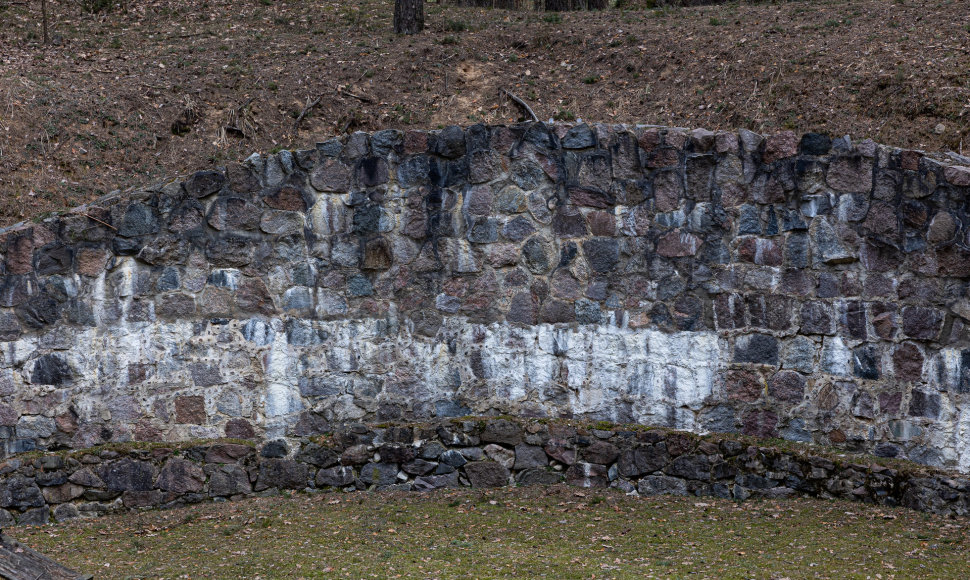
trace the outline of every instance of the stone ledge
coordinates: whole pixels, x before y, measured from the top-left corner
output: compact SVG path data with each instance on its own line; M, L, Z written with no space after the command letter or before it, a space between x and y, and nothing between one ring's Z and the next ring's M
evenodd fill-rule
M834 498L915 509L950 516L970 514L970 479L904 461L873 463L862 457L844 457L818 447L788 443L776 448L746 437L709 436L638 426L506 418L464 418L431 423L370 426L361 424L349 425L319 437L268 441L259 447L236 441L192 442L170 447L113 445L85 451L10 458L0 466L0 525L34 525L133 510L167 507L277 493L283 490L311 491L318 490L367 491L398 490L425 491L441 488L565 484L590 488L615 488L631 494L711 496L738 500L803 496Z

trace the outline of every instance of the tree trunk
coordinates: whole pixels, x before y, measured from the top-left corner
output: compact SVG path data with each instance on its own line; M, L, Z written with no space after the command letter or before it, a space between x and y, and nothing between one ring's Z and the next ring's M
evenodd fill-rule
M48 25L48 21L47 0L41 0L42 15L43 37L43 41L45 46L49 44Z
M39 579L60 580L90 580L93 576L80 574L60 565L35 551L4 535L0 535L0 578L15 580L35 580Z
M424 0L395 0L394 21L394 29L397 34L414 34L422 31L424 26Z
M575 2L572 0L544 0L544 11L570 11L576 9Z

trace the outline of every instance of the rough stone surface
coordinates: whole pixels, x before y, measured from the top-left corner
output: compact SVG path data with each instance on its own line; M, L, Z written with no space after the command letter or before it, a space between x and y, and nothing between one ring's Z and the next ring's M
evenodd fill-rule
M357 423L336 428L328 440L292 438L287 446L276 445L271 453L257 453L248 445L220 442L195 442L175 448L140 449L128 447L68 455L42 455L27 461L8 459L0 478L0 524L36 525L125 509L135 510L197 502L207 497L232 499L284 489L397 490L423 491L460 486L483 488L510 485L545 485L562 483L589 488L613 487L642 494L711 495L739 500L797 495L843 499L910 508L954 516L967 516L970 496L964 477L903 462L889 468L855 457L814 455L811 448L785 450L743 443L731 437L703 437L662 429L630 431L623 427L599 423L482 418L445 420L413 427L397 424L374 426ZM933 419L943 411L940 393L916 388L907 403L906 418L892 423L897 438L913 438L919 431L918 422ZM899 413L900 401L887 392L876 398L846 382L837 388L852 399L852 412L869 418L876 412ZM510 432L514 427L524 440L513 449L494 442L477 447L483 433ZM766 432L775 429L776 416L757 410L743 420ZM874 449L880 456L900 458L917 454L888 441ZM343 451L354 447L371 451L371 460L361 463ZM797 440L804 424L793 421L779 432ZM404 464L372 459L377 448L383 455L414 458ZM289 460L274 449L300 449ZM917 453L923 463L932 454L924 448Z
M110 225L79 236L70 213L0 231L0 338L5 356L0 381L0 438L4 454L134 440L171 441L222 436L267 441L323 433L343 424L479 415L570 417L696 430L720 429L786 437L865 451L880 450L970 472L970 449L963 434L970 419L969 334L968 168L945 158L817 135L733 133L599 125L555 126L524 124L499 129L450 127L434 132L353 134L299 155L289 152L194 174L180 183L98 200L98 217ZM560 447L497 429L494 433L452 432L466 447L530 445L554 450L575 481L598 485L611 480L596 467L610 462L589 445ZM358 466L380 459L402 468L417 459L395 441L356 441L334 453ZM132 503L162 501L146 490L109 478ZM463 467L424 456L439 469ZM638 470L635 451L623 465Z
M472 487L477 488L500 487L507 485L509 483L510 471L502 465L496 462L483 461L466 464L464 468Z

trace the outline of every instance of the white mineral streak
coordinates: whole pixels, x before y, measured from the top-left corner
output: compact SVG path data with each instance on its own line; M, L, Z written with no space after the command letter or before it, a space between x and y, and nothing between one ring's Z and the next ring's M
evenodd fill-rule
M133 424L138 417L151 422L168 438L215 433L232 417L242 415L254 421L268 437L281 436L310 408L331 421L354 421L374 417L380 405L393 404L415 418L432 416L441 404L477 412L583 417L625 421L700 430L695 414L714 394L715 376L726 350L714 332L663 333L655 330L636 330L605 324L564 328L546 324L523 328L505 324L477 325L459 317L447 318L434 339L414 334L409 320L399 323L394 312L386 319L315 321L270 319L210 324L186 322L118 322L113 326L79 329L72 342L85 347L61 351L73 377L58 405L46 411L50 417L72 408L81 424L105 422L113 409L124 409ZM8 343L4 351L4 367L27 361L11 378L15 384L30 384L34 362L43 350L36 337ZM178 425L174 417L177 397L202 395L207 416L204 425ZM112 426L125 433L134 427L114 421ZM149 369L142 376L134 369Z
M955 393L951 393L952 398L941 393L941 406L938 420L926 421L925 426L928 432L929 448L937 451L944 462L956 462L958 470L970 473L970 448L967 444L970 439L970 407L964 403L968 395L963 392L970 384L970 377L962 376L961 349L945 348L939 352L937 357L929 361L930 375L938 375L940 384L956 386Z

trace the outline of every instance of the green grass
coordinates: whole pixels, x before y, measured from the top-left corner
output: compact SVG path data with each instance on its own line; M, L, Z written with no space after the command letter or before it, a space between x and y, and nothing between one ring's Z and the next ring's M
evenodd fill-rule
M965 578L968 520L951 520L907 510L821 500L753 501L742 503L706 498L657 497L637 498L603 490L551 487L482 491L474 490L380 494L296 494L291 498L273 497L116 516L40 528L10 528L8 534L69 566L100 578L253 578L367 578L371 577L474 578L682 578Z

